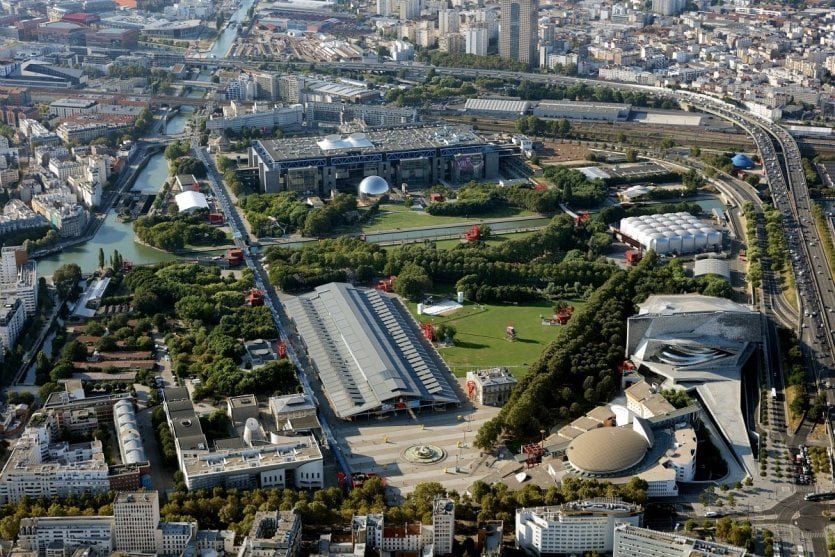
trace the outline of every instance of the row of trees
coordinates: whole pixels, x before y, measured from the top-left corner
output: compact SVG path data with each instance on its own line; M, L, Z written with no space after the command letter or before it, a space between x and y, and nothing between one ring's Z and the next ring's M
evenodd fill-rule
M453 250L440 250L431 245L412 245L387 252L378 246L353 238L330 239L296 248L270 247L265 254L270 267L270 279L281 289L291 291L307 289L332 281L352 280L365 283L375 276L399 275L395 286L405 297L418 298L422 289L424 293L433 282L453 284L472 274L463 284L468 289L478 289L484 285L492 287L509 286L534 289L524 292L515 287L484 291L484 299L495 300L506 297L506 301L529 299L551 285L569 285L576 289L576 285L597 287L607 279L614 267L609 263L586 258L586 251L593 256L608 243L598 239L605 229L604 224L595 222L575 228L572 218L561 214L538 234L524 239L510 240L496 246L464 244ZM574 248L581 250L572 252L568 262L562 259Z
M488 450L505 434L515 437L529 438L531 433L570 421L602 401L608 400L617 387L616 370L623 357L627 318L635 312L635 303L653 293L692 292L700 283L687 277L680 265L660 266L656 255L650 251L639 265L628 273L620 270L612 272L606 282L592 294L585 308L576 312L568 324L560 328L557 339L547 348L514 390L509 401L497 416L483 425L476 438L476 446Z
M323 207L311 208L297 198L294 192L283 192L276 194L251 194L239 200L239 204L252 228L260 234L273 234L277 227L283 234L298 231L309 237L317 237L333 234L334 228L356 222L360 217L355 196L348 194L338 194Z

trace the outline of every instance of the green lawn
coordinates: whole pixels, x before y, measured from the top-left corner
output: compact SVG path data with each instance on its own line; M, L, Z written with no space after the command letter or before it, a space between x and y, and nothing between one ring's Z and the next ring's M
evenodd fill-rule
M471 218L456 216L433 216L421 211L413 211L402 204L382 204L380 208L380 213L370 222L363 225L357 230L364 233L402 229L425 227L482 221L488 219L536 215L532 212L508 207L503 208Z
M485 241L487 245L499 245L509 240L516 239L522 239L540 233L540 231L529 231L525 232L518 232L506 234L498 234L494 232L489 240ZM462 243L460 239L452 239L450 240L445 240L435 241L434 243L437 249L452 249L461 244Z
M553 314L553 303L543 302L524 305L483 305L466 302L463 308L447 316L416 316L416 304L408 303L410 309L420 322L448 323L454 326L457 331L454 347L440 349L441 354L456 376L463 377L468 370L495 367L507 367L517 378L527 374L528 367L534 363L547 345L556 337L560 330L559 326L542 325L540 315L549 316ZM505 339L506 327L511 324L516 328L516 340L511 342ZM585 303L581 301L570 301L578 309Z

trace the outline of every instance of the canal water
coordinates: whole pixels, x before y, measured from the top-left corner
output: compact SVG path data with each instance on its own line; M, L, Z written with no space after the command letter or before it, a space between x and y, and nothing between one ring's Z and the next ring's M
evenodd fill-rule
M209 52L209 57L221 59L225 57L237 37L238 32L237 27L246 17L247 12L256 0L242 0L238 8L231 16L229 25L225 27Z
M193 111L193 107L182 106L177 114L170 119L166 126L166 135L177 135L183 132L188 121L192 115Z
M66 249L59 253L38 259L39 276L51 276L57 268L66 263L77 263L85 273L95 271L98 267L98 257L99 247L103 248L107 259L117 249L125 261L129 261L136 265L147 264L176 259L174 255L134 242L132 223L118 221L116 211L110 210L96 234L90 241ZM158 193L168 176L168 166L163 154L159 153L151 158L134 183L133 190L143 193Z

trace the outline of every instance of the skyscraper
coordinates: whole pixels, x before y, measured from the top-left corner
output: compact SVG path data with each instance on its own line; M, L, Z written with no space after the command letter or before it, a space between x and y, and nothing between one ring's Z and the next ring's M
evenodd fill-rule
M500 6L501 10L500 55L502 57L532 65L536 64L537 58L537 30L538 0L501 0Z

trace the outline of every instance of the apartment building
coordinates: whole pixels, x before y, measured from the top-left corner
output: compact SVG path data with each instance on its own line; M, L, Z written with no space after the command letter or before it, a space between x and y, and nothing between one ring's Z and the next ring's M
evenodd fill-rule
M113 504L114 520L114 535L115 547L122 551L145 551L154 552L156 548L156 541L154 536L149 534L155 531L160 521L159 504L159 497L157 492L148 491L146 492L122 492L118 494Z
M72 555L76 549L87 547L91 548L99 555L109 555L113 547L113 518L109 516L80 516L76 517L47 517L23 518L20 523L18 538L18 548L35 553L40 557L54 556L58 550L64 555Z
M298 515L292 511L279 511L261 511L257 512L250 530L243 542L238 552L238 557L296 557L299 551L301 536L301 521Z
M6 351L12 351L20 333L25 323L26 315L24 305L21 299L17 297L4 297L0 296L0 361L3 361Z
M614 525L619 522L637 526L641 525L644 510L639 506L612 498L600 498L574 502L559 506L516 509L516 546L536 555L582 553L593 551L601 553L611 552L614 544Z
M0 504L16 503L24 497L35 498L52 498L109 492L108 468L102 449L101 442L97 440L85 443L71 444L64 442L52 443L52 433L56 426L46 414L35 414L21 437L14 446L8 460L0 473Z

